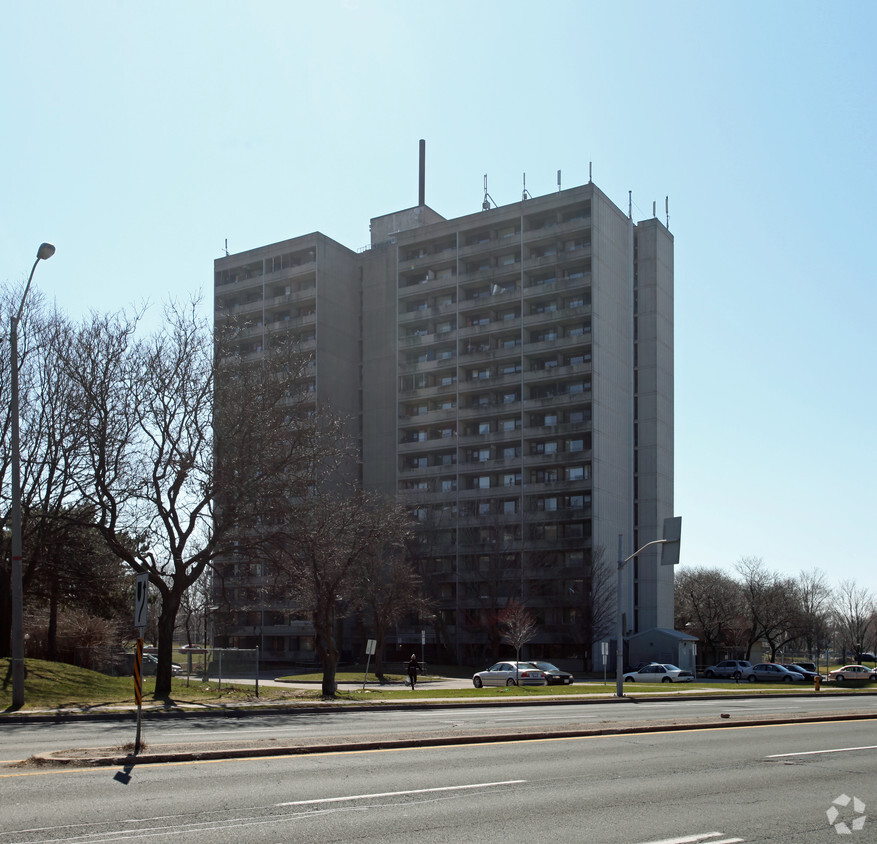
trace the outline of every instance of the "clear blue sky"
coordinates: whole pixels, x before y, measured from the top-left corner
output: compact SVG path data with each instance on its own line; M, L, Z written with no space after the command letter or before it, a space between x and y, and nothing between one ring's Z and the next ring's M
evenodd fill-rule
M232 253L318 229L354 249L369 242L368 218L417 204L418 139L427 139L427 203L448 218L480 209L483 173L499 205L519 199L523 171L533 195L552 192L560 168L566 188L586 182L591 161L595 183L624 209L632 189L636 219L662 213L667 195L676 247L676 511L683 516L683 564L729 567L749 555L790 576L815 567L870 587L875 555L875 259L877 67L873 46L877 9L873 2L504 2L324 0L317 2L58 2L1 0L0 280L24 279L42 239L54 242L58 253L35 276L39 288L73 316L203 291L209 307L213 259L221 255L226 237Z

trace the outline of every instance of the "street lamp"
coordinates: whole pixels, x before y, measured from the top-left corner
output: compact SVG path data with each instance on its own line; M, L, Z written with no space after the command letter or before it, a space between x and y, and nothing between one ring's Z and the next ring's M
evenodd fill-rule
M11 506L11 583L12 617L11 645L12 649L12 708L21 708L24 704L24 649L23 616L22 554L19 419L18 358L18 326L36 267L40 260L46 260L54 254L55 248L52 244L42 243L39 248L25 288L17 314L10 317L11 408L11 465L12 469Z
M678 565L681 533L681 517L669 517L664 520L663 533L663 538L647 543L626 558L622 558L622 534L618 538L617 585L616 600L616 697L624 697L623 688L624 671L623 666L623 632L622 611L623 571L624 565L652 546L661 545L663 550L661 564L666 565Z

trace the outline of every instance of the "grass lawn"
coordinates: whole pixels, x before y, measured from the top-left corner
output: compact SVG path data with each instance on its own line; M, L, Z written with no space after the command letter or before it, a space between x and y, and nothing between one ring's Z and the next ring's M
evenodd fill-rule
M83 711L102 706L134 706L133 678L129 677L113 677L67 664L28 659L26 663L25 710L56 709ZM511 698L537 699L542 697L589 696L615 696L615 680L580 682L570 686L506 687L449 689L430 687L430 680L452 673L443 667L434 674L421 677L424 685L412 690L403 685L405 674L385 673L386 685L377 685L377 678L370 672L365 690L339 691L335 699L352 702L370 702L416 700ZM259 705L287 701L320 701L322 675L318 673L287 675L284 679L312 684L312 688L300 689L261 685L258 699L253 686L234 686L224 682L221 691L215 681L203 682L194 677L174 677L171 696L163 702L167 704L200 704L207 708L235 704ZM695 683L682 684L624 683L624 695L683 693L721 693L736 692L751 695L781 691L788 693L813 691L810 684ZM0 659L0 714L10 712L12 692L9 659ZM336 682L362 684L364 667L352 666L336 675ZM153 704L154 677L144 679L144 705ZM852 683L842 684L823 684L821 694L852 690ZM459 677L470 678L469 670L456 667L453 672ZM874 689L876 684L870 683L864 689Z
M24 711L31 710L60 708L85 711L94 707L112 705L135 705L133 677L114 677L66 664L33 659L26 659L26 670ZM202 703L207 706L231 702L319 699L319 691L271 688L269 698L265 693L268 687L260 687L260 697L256 699L253 687L241 686L235 687L224 683L221 692L215 682L204 683L194 677L190 678L188 686L185 677L175 677L172 682L172 694L167 703ZM11 710L12 686L9 658L1 658L0 663L0 712ZM153 703L154 677L146 677L143 681L143 705Z

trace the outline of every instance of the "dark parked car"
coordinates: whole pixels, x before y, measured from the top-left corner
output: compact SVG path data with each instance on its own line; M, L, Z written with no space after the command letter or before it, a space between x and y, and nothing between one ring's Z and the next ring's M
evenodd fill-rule
M806 680L812 681L817 677L821 678L821 674L807 667L814 664L812 663L797 663L793 664L787 664L785 667L804 676Z
M573 677L570 673L562 671L550 662L540 661L535 660L531 663L544 672L547 681L549 685L554 684L573 684Z

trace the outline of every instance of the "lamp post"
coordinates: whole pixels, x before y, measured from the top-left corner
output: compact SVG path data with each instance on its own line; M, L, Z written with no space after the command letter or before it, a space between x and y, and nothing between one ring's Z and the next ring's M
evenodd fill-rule
M42 243L39 248L25 288L17 314L10 317L11 413L11 584L12 616L11 644L12 652L12 708L21 708L24 704L24 650L23 617L22 552L19 421L18 352L18 326L36 267L40 260L46 260L54 254L55 248L52 244Z
M681 517L671 517L664 520L663 538L647 543L626 558L623 558L623 537L619 534L618 541L617 582L616 603L616 697L624 697L623 688L624 671L623 658L623 620L622 605L623 583L623 569L626 564L647 549L660 544L665 552L662 556L661 565L677 565L679 560L679 548L681 533Z

